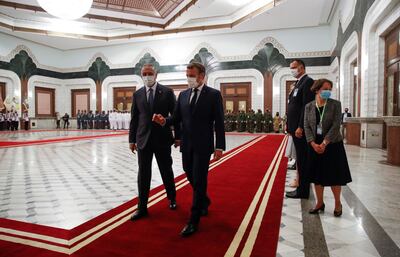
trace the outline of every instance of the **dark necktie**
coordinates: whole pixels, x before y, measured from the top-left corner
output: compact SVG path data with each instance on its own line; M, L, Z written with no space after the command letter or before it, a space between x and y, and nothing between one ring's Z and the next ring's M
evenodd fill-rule
M198 90L196 87L194 90L194 94L192 98L190 103L190 107L191 113L193 113L196 103Z
M153 104L154 100L153 95L153 89L151 88L148 90L149 94L148 99L148 103L150 108L151 114L153 111Z

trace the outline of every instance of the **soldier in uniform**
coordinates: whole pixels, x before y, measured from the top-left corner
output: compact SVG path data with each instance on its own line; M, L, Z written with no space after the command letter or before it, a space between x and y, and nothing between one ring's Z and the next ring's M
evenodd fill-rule
M250 133L254 133L255 123L255 114L254 110L251 110L251 108L247 114L247 131Z
M97 111L95 112L94 121L94 127L95 129L99 129L100 127L100 115L99 111Z
M273 118L271 113L269 109L266 109L265 113L264 114L264 131L265 133L269 133L272 132L273 128L272 129L273 125Z
M230 132L232 131L231 128L231 115L229 110L228 109L225 113L224 118L224 128L226 132Z
M102 111L100 115L99 113L99 128L101 129L105 129L106 127L106 122L107 116L105 112L106 111Z
M15 111L11 113L11 128L12 132L14 130L18 130L19 124L19 116L17 111Z
M82 129L87 129L88 123L88 115L86 110L85 109L82 115L82 119L81 117L82 121Z
M7 111L5 115L6 130L11 130L11 115L10 111Z
M0 131L3 131L5 128L5 113L4 115L1 111L0 114Z
M62 118L64 122L64 126L63 127L64 129L68 129L69 127L69 116L66 112L65 114Z
M231 116L232 131L237 131L238 125L237 127L238 114L235 112L233 112Z
M22 117L24 124L24 129L27 130L29 129L29 118L28 111L24 111L26 112L23 112ZM22 128L22 123L21 125L21 130Z
M238 118L238 126L239 124L238 132L244 132L246 129L246 115L244 111L240 111Z
M256 114L255 115L256 128L256 132L259 133L263 132L263 128L264 122L263 124L264 116L262 112L262 110L258 109Z
M82 115L80 111L81 110L78 110L77 115L77 129L82 129ZM57 128L59 128L59 124L58 123Z
M109 119L110 115L110 111L107 111L107 113L105 117L105 128L110 129L110 120Z
M87 118L89 130L90 129L93 129L94 115L92 111L93 110L90 110L87 116L88 120Z

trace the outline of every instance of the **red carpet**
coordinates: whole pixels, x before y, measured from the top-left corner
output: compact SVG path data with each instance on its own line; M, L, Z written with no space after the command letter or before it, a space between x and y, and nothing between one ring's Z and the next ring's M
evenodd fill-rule
M208 191L212 202L209 215L201 220L199 232L189 238L180 238L179 233L187 220L191 203L192 193L190 185L181 184L182 188L177 191L178 210L174 211L169 210L167 201L164 197L159 203L153 201L154 205L149 208L150 217L135 222L125 221L131 212L117 219L100 234L89 234L79 240L72 242L70 248L63 246L63 242L59 243L51 243L53 251L41 249L42 245L35 247L3 241L8 234L0 231L0 256L67 256L58 252L63 251L74 256L170 256L178 257L197 256L262 256L275 256L278 238L283 196L283 191L286 172L286 159L282 157L286 140L283 136L273 136L261 137L229 154L231 158L211 165L209 177L209 184ZM70 239L98 223L90 221L71 231L48 228L40 230L44 234L59 238ZM121 206L102 216L102 218L109 218L125 210L128 206ZM4 220L0 220L0 228L8 223ZM136 199L124 205L136 204ZM50 245L45 237L40 241ZM37 231L38 227L33 226L31 232ZM151 193L157 196L159 188ZM25 238L22 234L18 238Z
M54 143L64 142L68 141L72 141L88 139L92 139L108 137L126 135L129 133L125 131L123 132L116 133L110 134L101 134L97 135L81 136L61 137L57 138L47 139L38 140L16 141L0 141L0 148L13 147L23 146L36 145ZM111 131L106 131L109 132Z

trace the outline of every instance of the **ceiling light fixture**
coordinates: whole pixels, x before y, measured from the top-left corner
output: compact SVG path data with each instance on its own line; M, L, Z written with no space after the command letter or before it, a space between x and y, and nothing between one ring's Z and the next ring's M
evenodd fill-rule
M54 16L58 18L69 20L73 20L78 19L82 17L89 12L93 2L93 0L36 0L39 4L45 11Z

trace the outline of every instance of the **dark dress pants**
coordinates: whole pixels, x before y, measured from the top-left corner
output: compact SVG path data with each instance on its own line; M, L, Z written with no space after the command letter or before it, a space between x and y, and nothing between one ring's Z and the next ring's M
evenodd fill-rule
M193 189L193 199L191 211L191 215L189 223L198 224L200 220L202 210L207 209L211 199L207 196L208 174L209 165L211 154L205 154L197 153L193 151L182 152L183 168L190 183Z
M138 158L139 166L138 179L139 201L138 209L141 211L147 211L147 206L148 200L151 181L152 169L152 163L153 155L155 156L161 175L164 186L166 190L168 199L171 200L176 200L176 191L172 166L173 161L171 155L171 146L162 147L154 146L157 144L148 143L144 149L138 149Z
M297 136L293 136L293 141L296 151L296 158L297 168L299 176L299 186L297 189L297 194L300 196L308 198L309 197L310 187L310 182L309 175L307 171L307 161L308 147L306 139L304 135L300 138L295 137Z

